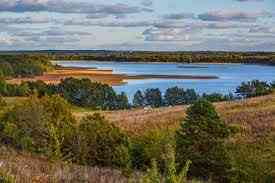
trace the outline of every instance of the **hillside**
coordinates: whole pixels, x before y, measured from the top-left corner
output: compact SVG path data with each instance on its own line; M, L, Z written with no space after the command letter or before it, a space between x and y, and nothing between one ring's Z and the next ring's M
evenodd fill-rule
M30 182L36 182L40 183L56 181L59 182L80 182L78 181L103 183L112 182L128 182L121 172L113 169L94 168L92 167L78 166L59 161L55 162L49 161L45 158L38 156L34 156L28 153L20 153L5 147L1 147L0 160L0 172L7 172L10 174L15 176L17 180L24 183ZM222 117L227 123L240 125L253 137L261 136L266 132L274 131L275 123L275 94L241 101L219 103L215 104L216 107ZM141 109L109 112L102 112L109 120L129 133L139 135L144 133L145 131L155 129L174 129L178 127L179 123L184 117L187 106L178 106L173 107L145 110ZM78 108L73 114L79 118L95 112L85 111L80 111ZM10 97L7 102L11 103L13 102Z
M221 116L227 123L232 124L238 124L242 126L254 135L261 135L265 132L269 131L274 130L275 126L275 94L270 95L241 101L228 102L224 102L215 104L218 111ZM162 108L145 110L143 109L130 110L107 112L101 112L109 120L113 122L118 126L127 131L131 133L138 134L142 133L147 130L156 129L176 128L183 119L185 115L185 111L188 106L178 106L174 107L166 107ZM75 114L78 118L95 112L83 111L76 111Z

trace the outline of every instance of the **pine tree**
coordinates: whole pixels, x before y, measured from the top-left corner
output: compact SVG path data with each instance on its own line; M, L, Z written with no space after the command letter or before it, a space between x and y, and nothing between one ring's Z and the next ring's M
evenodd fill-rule
M177 131L176 140L176 146L177 160L182 167L187 160L192 160L192 165L190 171L190 175L199 178L208 179L212 177L217 180L221 182L226 182L227 171L230 167L228 158L225 150L224 143L225 139L229 137L230 133L230 130L220 118L215 109L213 105L207 101L203 100L199 100L187 110L187 116L183 123L181 124L181 128Z

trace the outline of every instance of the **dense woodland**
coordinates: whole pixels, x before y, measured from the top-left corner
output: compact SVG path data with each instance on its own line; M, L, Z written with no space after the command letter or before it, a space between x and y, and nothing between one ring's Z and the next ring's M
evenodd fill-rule
M134 62L168 62L191 63L236 63L259 64L275 64L275 52L218 52L212 51L190 52L160 52L138 51L111 51L99 50L91 51L87 50L71 51L62 50L56 51L46 50L44 51L31 51L5 52L1 52L0 55L38 55L46 57L53 60L86 60L109 61Z
M236 95L206 94L199 96L193 89L169 88L163 95L158 88L144 91L137 91L132 106L124 93L117 94L110 86L98 83L94 83L87 79L81 79L67 78L57 85L48 85L41 81L33 82L24 82L19 85L8 84L5 80L10 77L33 76L42 74L45 70L53 68L46 57L20 56L2 57L0 68L2 72L0 83L0 139L0 145L21 153L30 153L33 157L42 156L51 162L63 162L94 167L106 167L120 170L129 182L152 183L185 183L189 182L214 183L234 183L245 182L270 183L275 180L274 170L275 152L275 137L272 131L261 136L251 138L244 127L225 123L219 115L211 102L234 100L240 98L248 98L271 94L274 90L275 83L268 83L256 80L244 83L236 89ZM191 104L183 117L180 125L177 129L154 130L138 135L127 133L101 115L96 113L79 118L73 115L74 106L88 108L93 111L125 109L132 107L141 108L148 106L153 107L171 106ZM13 174L4 170L0 167L0 182L10 183L19 182ZM19 97L12 103L7 102L7 97ZM71 182L81 182L81 176L79 179ZM6 72L6 68L10 68L10 72ZM23 101L18 99L24 97ZM135 172L139 172L138 177Z
M245 63L256 64L254 63L263 64L275 64L275 54L269 54L253 53L249 54L245 53L234 53L212 52L192 52L188 53L182 52L156 52L158 53L152 52L112 52L110 53L84 55L86 54L72 55L53 55L53 58L59 60L90 60L107 61L111 61L130 62L128 61L137 62L167 62L190 63Z

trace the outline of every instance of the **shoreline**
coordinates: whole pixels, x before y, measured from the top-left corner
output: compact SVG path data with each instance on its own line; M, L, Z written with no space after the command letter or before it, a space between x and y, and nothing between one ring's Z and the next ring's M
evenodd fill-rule
M57 67L55 70L45 73L41 76L37 76L32 78L18 78L7 80L8 83L13 84L19 84L25 81L36 81L41 80L48 84L58 84L63 80L70 77L79 78L79 79L83 78L87 78L94 82L98 82L110 85L111 86L116 86L123 85L127 83L126 81L136 80L155 79L177 79L200 80L207 80L220 79L216 76L186 75L145 75L147 74L141 75L137 75L117 74L113 73L113 70L109 69L84 68L76 67Z
M89 62L114 63L122 63L143 64L168 64L191 65L208 65L206 64L215 65L255 65L268 66L275 67L275 64L271 63L267 63L253 62L249 63L241 62L190 62L192 63L186 62L168 61L167 62L155 61L110 61L106 60L102 61L98 60L50 60L53 62Z

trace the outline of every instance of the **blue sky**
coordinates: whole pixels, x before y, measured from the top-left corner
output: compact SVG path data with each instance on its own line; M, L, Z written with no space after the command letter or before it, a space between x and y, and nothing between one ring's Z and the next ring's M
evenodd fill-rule
M275 0L269 0L190 0L81 0L0 0L0 50L26 50L49 49L102 49L125 50L149 50L182 51L211 50L234 51L275 51Z

